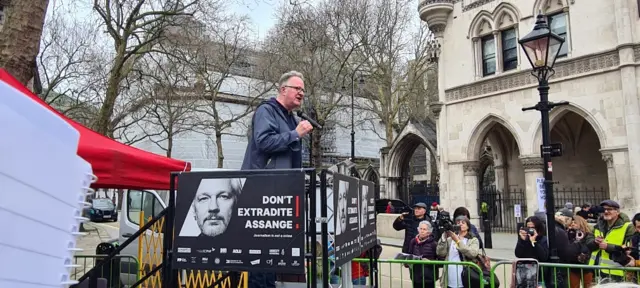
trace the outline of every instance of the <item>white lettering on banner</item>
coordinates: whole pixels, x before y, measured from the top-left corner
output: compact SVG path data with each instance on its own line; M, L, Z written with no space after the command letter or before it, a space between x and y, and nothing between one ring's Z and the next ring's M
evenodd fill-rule
M293 196L263 196L263 200L262 203L264 204L292 204L292 200ZM286 199L286 203L285 202Z
M261 217L269 216L272 217L293 217L293 208L239 208L238 212L238 216Z
M347 210L348 214L356 214L360 211L358 211L358 207L349 207Z
M360 217L350 217L349 220L349 224L357 224L358 222L358 218Z
M293 229L293 221L279 220L247 220L246 225L245 223L245 228L262 229Z

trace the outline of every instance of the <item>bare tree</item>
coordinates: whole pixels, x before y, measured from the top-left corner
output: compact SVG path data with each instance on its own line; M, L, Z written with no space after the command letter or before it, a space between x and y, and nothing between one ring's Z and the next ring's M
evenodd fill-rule
M174 139L184 133L196 130L199 123L196 117L194 109L197 103L197 88L188 85L188 72L186 64L178 62L176 57L163 57L159 55L153 56L149 55L145 60L151 62L147 67L154 68L155 73L148 71L151 75L148 76L154 85L148 85L154 90L146 92L152 96L150 101L144 110L144 118L137 123L142 129L144 136L165 152L166 157L171 157L174 146Z
M224 165L223 137L233 136L244 137L243 131L247 129L245 121L254 108L269 92L273 91L273 84L265 75L264 71L269 67L269 58L259 51L252 49L254 44L250 38L251 33L246 18L233 15L228 15L212 26L204 25L203 29L204 33L199 37L191 39L184 45L189 47L186 57L191 70L196 79L195 92L200 100L195 109L198 112L201 126L201 133L208 135L215 135L215 146L217 153L217 167L221 169Z
M375 123L381 121L384 126L384 134L371 130L385 140L388 146L392 146L396 134L400 132L410 120L427 119L425 79L426 72L434 67L431 63L430 53L432 36L427 27L421 24L412 25L412 19L415 12L409 0L359 0L365 2L358 4L364 7L360 11L357 31L359 37L364 43L358 51L359 58L361 67L367 78L365 89L366 96L364 101L359 101L360 108L371 112L375 116L370 119L371 127L375 127Z
M123 87L123 83L134 69L136 62L145 55L154 51L154 47L163 37L168 28L178 26L180 22L194 15L198 8L199 0L182 1L178 0L94 0L93 9L100 18L102 26L112 42L114 50L106 85L104 100L95 121L93 126L94 130L104 135L112 136L118 121L113 120L123 120L127 117L123 115L118 119L113 118L118 98L121 94ZM144 107L146 103L132 103L127 110ZM147 102L149 99L130 99L134 101Z
M65 115L88 126L97 113L96 105L100 94L96 93L96 89L104 75L102 67L104 63L101 59L99 51L93 47L96 40L97 27L88 22L58 14L54 16L46 22L40 50L37 60L42 88L39 97Z
M41 37L49 0L34 0L30 1L20 0L1 0L0 5L4 12L4 24L0 33L0 67L5 69L24 85L27 85L34 76L35 72L35 61L39 51Z
M351 13L355 6L347 4L350 1L330 0L325 0L317 3L313 6L299 4L291 6L287 4L280 9L279 18L274 30L267 39L264 46L275 59L271 79L277 79L280 74L289 70L296 70L303 73L305 78L305 101L303 109L315 117L321 125L331 124L332 117L342 108L341 103L343 96L341 92L347 70L348 61L360 44L353 40L355 35L353 28ZM322 166L323 150L322 143L326 133L320 129L315 129L311 135L311 155L312 163L317 167Z

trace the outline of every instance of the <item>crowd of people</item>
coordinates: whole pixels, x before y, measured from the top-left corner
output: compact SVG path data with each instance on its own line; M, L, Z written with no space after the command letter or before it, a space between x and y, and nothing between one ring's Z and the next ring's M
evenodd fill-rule
M638 246L640 239L640 212L630 219L626 214L620 211L620 205L612 200L606 200L596 206L585 204L574 210L572 203L566 203L564 207L555 213L555 242L558 249L556 262L564 264L575 264L588 265L593 268L574 268L564 269L539 266L539 287L583 287L588 288L604 279L618 283L639 281L636 273L622 271L619 267L640 267L640 258ZM454 263L459 262L474 262L484 253L482 240L477 229L470 221L471 216L468 210L462 206L454 210L452 217L455 229L443 231L438 226L438 214L444 210L435 203L430 207L423 203L416 203L411 212L402 213L393 223L393 228L398 231L404 231L403 253L415 255L426 260L442 260ZM514 253L517 258L532 258L541 263L553 262L549 252L546 218L545 214L535 213L538 215L528 217L519 231ZM414 287L434 287L439 279L443 288L457 288L480 287L470 284L464 285L462 266L452 264L443 266L423 264L411 266L411 277Z

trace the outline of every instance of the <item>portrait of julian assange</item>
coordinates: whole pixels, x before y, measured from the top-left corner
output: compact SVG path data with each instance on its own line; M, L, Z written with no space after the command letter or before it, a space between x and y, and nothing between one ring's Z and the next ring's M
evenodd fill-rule
M231 225L235 212L237 209L238 199L242 192L242 189L246 178L216 178L214 179L202 179L198 187L181 230L178 236L185 237L217 237L223 235Z

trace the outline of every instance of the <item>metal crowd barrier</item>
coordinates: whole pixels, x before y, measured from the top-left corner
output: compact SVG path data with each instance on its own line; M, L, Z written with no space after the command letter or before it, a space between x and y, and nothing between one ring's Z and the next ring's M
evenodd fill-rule
M137 268L139 264L136 257L124 255L117 255L107 263L103 267L97 271L97 277L107 279L107 287L119 287L136 282L139 278ZM71 280L77 280L85 274L98 263L108 257L108 255L74 255L74 266L71 271Z
M455 266L456 273L462 273L464 269L473 269L482 275L482 270L477 264L470 262L457 262L443 261L421 260L405 260L377 259L378 283L379 287L422 287L426 288L437 287L441 287L441 281L448 278L446 272L447 267ZM414 272L418 272L421 267L424 272L431 274L425 278L438 279L433 282L433 286L429 283L418 281L418 285L414 286L413 279ZM354 287L371 287L371 279L367 276L367 283L354 284ZM354 263L368 264L370 259L353 259ZM335 283L340 278L332 275L332 282ZM360 275L352 275L353 280L358 279ZM485 287L485 283L480 283L481 287ZM468 278L461 281L471 281ZM486 283L487 288L490 284ZM431 268L438 267L438 269Z

